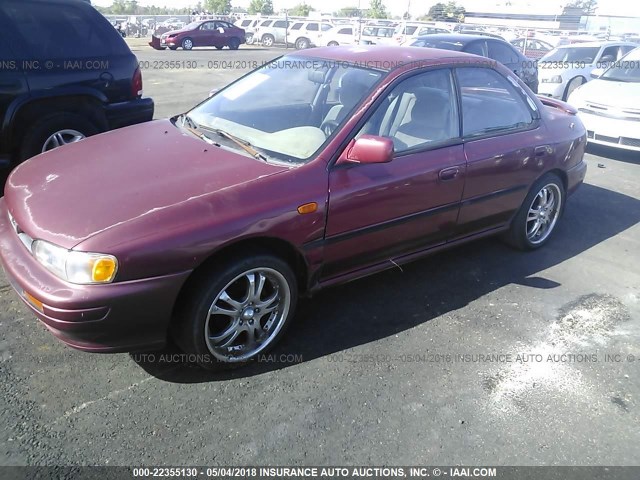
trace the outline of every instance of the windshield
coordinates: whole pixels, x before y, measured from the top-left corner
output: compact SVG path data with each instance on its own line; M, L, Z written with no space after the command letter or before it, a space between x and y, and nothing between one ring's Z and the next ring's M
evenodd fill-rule
M541 62L569 62L592 63L595 59L601 47L568 47L566 48L556 48L541 58Z
M258 69L225 88L187 114L203 132L221 130L261 150L270 159L300 163L312 157L327 141L336 130L350 118L350 114L382 77L382 72L356 67L343 62L298 57L292 58L283 57Z
M621 59L613 64L613 66L606 70L600 78L607 80L640 83L640 48L636 48Z

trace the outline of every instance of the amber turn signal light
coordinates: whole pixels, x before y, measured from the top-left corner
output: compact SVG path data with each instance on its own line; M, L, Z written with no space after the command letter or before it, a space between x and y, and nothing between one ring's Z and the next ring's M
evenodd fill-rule
M311 202L302 205L297 208L298 213L301 214L306 214L313 213L317 211L317 203L315 202Z

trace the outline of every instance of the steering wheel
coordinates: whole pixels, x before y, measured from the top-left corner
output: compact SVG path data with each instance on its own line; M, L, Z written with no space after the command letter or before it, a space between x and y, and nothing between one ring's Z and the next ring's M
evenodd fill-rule
M338 121L332 120L328 120L324 122L323 122L320 128L323 132L327 138L334 132L339 125Z

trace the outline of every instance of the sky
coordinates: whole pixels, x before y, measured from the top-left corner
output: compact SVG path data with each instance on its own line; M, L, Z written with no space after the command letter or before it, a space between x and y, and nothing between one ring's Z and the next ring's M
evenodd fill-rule
M490 12L509 11L513 13L555 14L561 12L563 6L569 0L510 0L511 7L504 6L506 0L457 0L467 11L481 11ZM616 15L637 17L640 24L640 2L636 0L600 0L597 14L602 15ZM392 15L401 15L406 11L408 4L411 15L418 16L427 12L431 5L443 0L426 1L422 0L385 0L384 4ZM306 0L306 3L320 11L330 13L346 6L357 6L359 1L362 8L367 8L369 0ZM152 5L178 8L195 6L199 0L138 0L140 5L147 6ZM275 10L290 8L299 3L303 3L303 0L273 0ZM248 8L249 0L231 0L232 6ZM100 6L108 6L112 4L112 0L93 0L92 4Z

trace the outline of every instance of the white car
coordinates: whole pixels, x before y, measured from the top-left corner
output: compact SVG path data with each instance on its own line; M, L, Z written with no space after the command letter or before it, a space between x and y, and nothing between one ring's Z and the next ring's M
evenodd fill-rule
M578 115L582 121L587 131L588 142L600 144L622 149L631 150L640 152L640 48L637 48L605 71L599 77L575 90L569 98L569 103L578 109Z
M396 28L382 25L367 25L362 28L360 43L363 44L378 44L383 45L388 44L392 44L393 40L393 34L395 29Z
M328 31L332 28L332 24L322 21L296 21L290 25L288 35L288 43L295 46L296 49L305 49L314 46L327 45L322 39L323 33Z
M451 33L450 31L443 28L437 27L435 23L431 22L403 22L396 26L393 36L394 44L399 45L405 43L410 46L411 42L407 43L408 39L411 39L415 40L418 36L436 33Z
M322 35L322 45L332 46L345 45L353 45L357 43L357 29L352 26L339 25L332 28Z
M538 94L548 96L565 101L576 88L590 80L591 71L597 68L605 68L610 64L622 58L625 54L634 49L637 45L627 42L588 42L561 46L556 48L541 58L538 64L539 74L539 83Z

